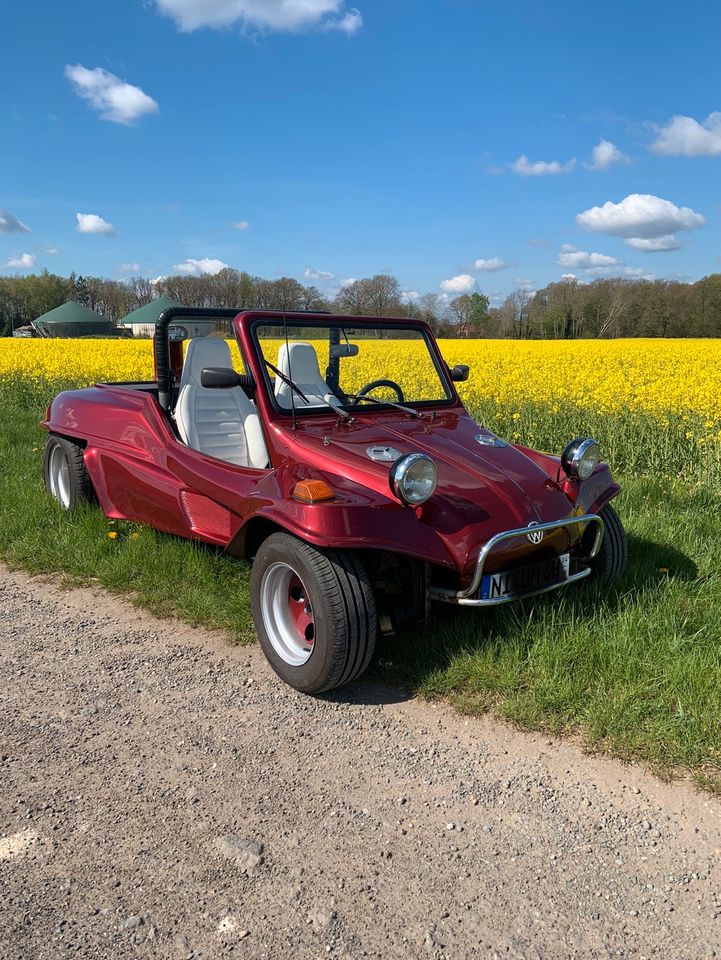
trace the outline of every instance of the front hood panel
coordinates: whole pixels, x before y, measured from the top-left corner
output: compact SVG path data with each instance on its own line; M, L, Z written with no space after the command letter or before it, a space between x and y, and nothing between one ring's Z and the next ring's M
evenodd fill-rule
M375 462L367 454L368 446L389 445L404 455L417 452L426 453L436 462L439 482L434 495L419 511L419 521L432 527L452 551L463 569L484 541L499 531L569 517L572 503L542 468L514 446L483 446L475 439L478 434L490 435L461 410L425 416L420 420L395 413L358 414L354 423L337 428L307 420L299 424L296 433L284 439L297 458L324 472L341 475L357 481L393 503L397 502L389 487L390 463ZM540 556L567 549L570 541L566 530L546 537ZM521 550L527 554L529 545L524 538L503 548L505 559Z

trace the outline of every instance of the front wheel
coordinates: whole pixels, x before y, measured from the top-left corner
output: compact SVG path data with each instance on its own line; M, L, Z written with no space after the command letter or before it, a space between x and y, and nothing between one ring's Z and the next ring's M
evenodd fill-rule
M274 533L264 541L257 552L251 572L251 602L256 629L263 652L277 674L289 685L304 693L317 693L329 690L352 681L365 671L374 651L377 629L377 616L374 596L368 575L355 554L345 551L321 551L287 533Z
M599 580L603 583L608 584L620 577L626 565L628 548L626 534L621 520L613 507L608 504L601 509L599 515L604 523L604 534L599 553L590 562L592 572L591 579Z

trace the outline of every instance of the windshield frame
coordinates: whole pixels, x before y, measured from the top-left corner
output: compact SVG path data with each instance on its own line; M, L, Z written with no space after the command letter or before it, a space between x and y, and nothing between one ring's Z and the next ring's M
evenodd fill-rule
M364 327L368 329L378 329L413 332L424 342L437 373L442 388L446 395L445 399L411 401L405 400L404 405L417 410L456 406L458 399L449 372L432 335L423 324L403 319L380 318L332 315L308 317L300 317L296 314L290 314L286 317L289 333L292 328L316 327L328 329L335 327L344 332L348 329ZM261 373L267 398L273 410L282 416L292 418L294 413L296 418L333 415L333 410L328 406L297 406L294 411L278 404L258 334L258 328L262 326L283 327L284 319L282 314L255 316L250 327L250 338ZM355 404L340 404L341 409L353 415L388 412L400 412L389 403L360 403Z

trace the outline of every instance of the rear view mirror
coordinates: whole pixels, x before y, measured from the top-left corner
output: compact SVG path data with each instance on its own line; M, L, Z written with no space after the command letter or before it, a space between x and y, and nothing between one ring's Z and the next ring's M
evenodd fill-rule
M449 369L450 377L453 382L466 382L469 378L469 366L464 364L458 364Z
M359 348L357 344L335 344L330 346L330 359L338 359L346 357L352 357L357 356L359 352Z
M233 369L217 367L207 367L202 369L201 374L201 386L205 388L216 389L225 389L239 386L239 376Z

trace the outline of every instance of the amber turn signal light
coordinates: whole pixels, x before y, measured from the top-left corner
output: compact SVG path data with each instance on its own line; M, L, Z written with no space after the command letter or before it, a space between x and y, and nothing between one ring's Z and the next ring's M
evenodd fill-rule
M312 479L297 482L293 490L293 498L304 502L311 503L333 499L334 495L331 489L325 481Z

